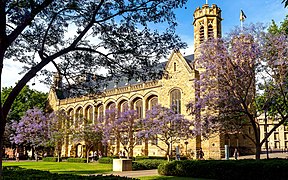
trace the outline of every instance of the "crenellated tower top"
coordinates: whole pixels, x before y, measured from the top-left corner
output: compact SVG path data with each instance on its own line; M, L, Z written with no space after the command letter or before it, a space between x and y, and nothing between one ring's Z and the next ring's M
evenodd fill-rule
M211 7L207 4L204 4L201 9L199 6L194 12L193 17L194 15L193 27L194 25L194 54L196 58L198 55L198 48L201 43L206 39L214 37L214 38L221 37L221 20L222 22L221 14L221 10L218 6L214 4L213 3Z

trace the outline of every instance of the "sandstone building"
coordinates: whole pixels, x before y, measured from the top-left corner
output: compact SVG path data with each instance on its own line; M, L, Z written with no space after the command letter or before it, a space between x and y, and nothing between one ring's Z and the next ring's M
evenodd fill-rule
M129 82L124 79L116 84L113 81L107 82L107 86L103 87L102 91L105 96L98 97L85 96L74 98L70 98L60 97L56 92L56 88L51 88L49 95L49 103L53 110L63 110L68 114L72 116L76 114L82 114L94 122L98 117L104 114L105 110L114 107L121 110L126 104L131 108L136 109L142 117L145 117L145 112L153 106L158 103L165 107L169 107L173 104L177 106L177 111L189 118L194 118L187 115L186 108L186 104L191 101L195 101L195 81L199 76L199 72L195 63L197 58L199 44L209 37L221 37L221 9L214 4L210 6L206 4L195 10L193 23L194 29L194 54L185 56L175 49L166 62L159 64L159 68L163 68L165 74L160 78L156 80L146 82L134 80ZM185 141L180 141L172 146L174 150L177 145L180 149L182 155L192 155L201 147L205 154L205 158L219 159L224 156L224 145L226 144L232 147L239 147L243 149L248 149L253 147L249 140L244 138L244 136L237 136L220 134L216 134L208 139L204 139L199 137ZM133 155L162 156L166 154L149 141L147 142L140 142L134 149ZM84 144L74 144L67 140L62 150L62 156L68 157L71 156L78 156L82 153ZM114 146L110 144L109 151L113 150L114 155L118 153ZM103 154L107 153L107 149Z

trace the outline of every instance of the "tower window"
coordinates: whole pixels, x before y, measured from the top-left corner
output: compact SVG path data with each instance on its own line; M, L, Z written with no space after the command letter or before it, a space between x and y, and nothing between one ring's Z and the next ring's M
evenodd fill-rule
M211 38L215 37L214 36L213 27L210 23L210 25L208 25L208 39Z
M204 40L204 27L202 25L200 28L200 42L201 44Z
M174 63L174 71L178 70L177 69L177 65L175 61Z

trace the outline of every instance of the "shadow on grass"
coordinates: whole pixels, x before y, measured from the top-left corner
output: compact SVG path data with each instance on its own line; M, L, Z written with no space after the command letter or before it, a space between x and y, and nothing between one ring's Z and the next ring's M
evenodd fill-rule
M106 172L108 171L106 170L90 170L84 171L86 170L82 171L84 170L80 171L53 171L55 172L51 171L52 173L65 174L81 175L86 175L101 174L110 174Z

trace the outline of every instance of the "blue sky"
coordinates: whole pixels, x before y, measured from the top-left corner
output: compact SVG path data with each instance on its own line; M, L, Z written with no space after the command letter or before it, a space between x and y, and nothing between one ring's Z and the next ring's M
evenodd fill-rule
M288 8L285 9L283 3L282 5L282 0L208 0L209 5L215 4L222 9L222 36L227 33L236 26L240 26L240 10L242 9L247 17L244 24L256 23L260 22L265 25L269 25L273 18L277 24L284 20L285 16L288 15ZM192 49L193 43L193 27L192 23L194 10L198 7L202 7L202 5L206 3L206 0L188 0L186 7L186 9L184 8L176 10L176 14L178 25L176 33L182 37L182 39L188 43L189 47L187 50L181 50L182 53L191 54L193 53Z
M282 0L208 0L209 5L215 4L221 8L223 21L222 22L222 31L224 36L228 32L236 26L240 26L240 10L242 9L247 17L244 24L247 24L261 22L267 25L274 19L278 24L283 21L286 15L288 15L288 8L285 9L283 3L282 5ZM175 10L177 19L178 25L176 32L182 39L184 41L188 43L188 48L184 50L181 50L182 54L188 55L193 53L193 27L192 23L194 10L198 7L202 7L202 5L206 3L206 0L189 0L185 8ZM3 73L6 77L2 79L2 87L13 86L19 80L21 76L17 74L22 65L12 63L14 64L4 65ZM31 85L35 80L33 78L30 83L28 83L30 87L40 91L47 92L49 91L49 87L40 83L38 83L36 78L36 85L31 87ZM162 28L159 25L158 28Z

